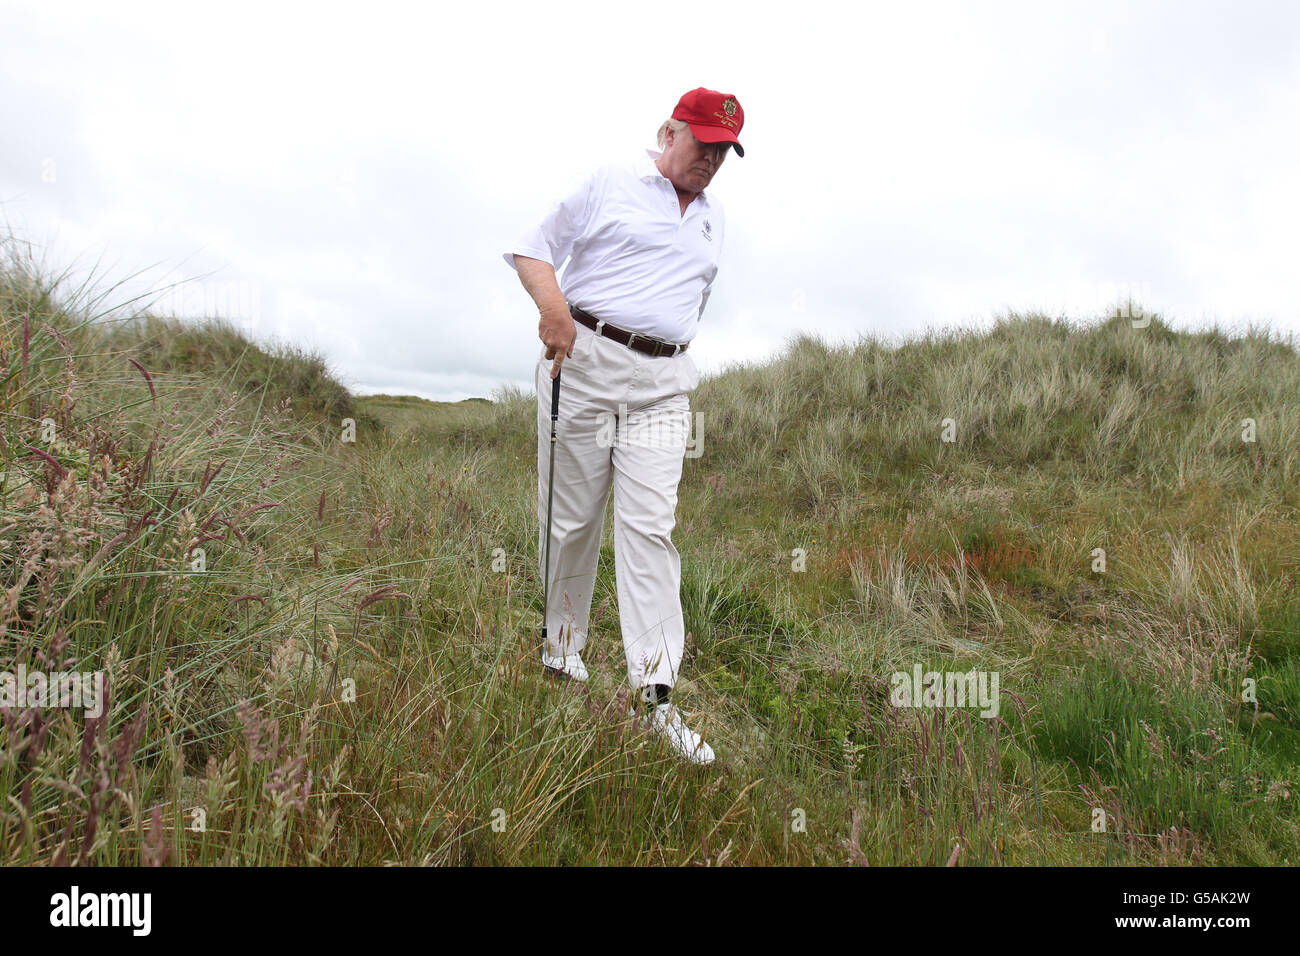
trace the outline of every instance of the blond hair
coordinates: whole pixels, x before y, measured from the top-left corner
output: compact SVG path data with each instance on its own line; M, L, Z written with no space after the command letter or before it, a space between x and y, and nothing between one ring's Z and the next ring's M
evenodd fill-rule
M672 129L676 134L689 127L686 121L671 118L664 121L659 128L657 135L657 143L660 150L665 147L667 130Z

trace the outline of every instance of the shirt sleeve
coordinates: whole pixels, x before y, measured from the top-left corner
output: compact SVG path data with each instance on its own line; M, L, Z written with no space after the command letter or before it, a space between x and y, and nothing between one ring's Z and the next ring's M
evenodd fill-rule
M725 216L718 206L716 216L719 222L719 227L716 232L717 254L720 261L722 250L722 245L725 235ZM702 293L700 307L697 321L701 320L703 313L711 295L714 280L717 276L715 271L715 276L708 281Z
M515 269L514 258L516 254L548 262L558 272L570 256L577 241L584 233L589 222L600 190L600 170L586 177L579 186L563 198L551 205L539 223L521 234L503 255L506 264Z

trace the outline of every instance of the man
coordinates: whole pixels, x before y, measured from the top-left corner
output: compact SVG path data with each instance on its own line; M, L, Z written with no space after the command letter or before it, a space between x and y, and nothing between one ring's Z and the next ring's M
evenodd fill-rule
M685 758L704 765L714 760L712 748L686 726L671 697L683 656L684 626L680 597L680 559L671 539L690 414L688 393L699 384L699 372L686 349L695 334L717 270L725 223L722 207L707 189L731 149L744 156L738 138L745 116L735 96L699 87L685 94L659 130L660 152L647 150L633 162L598 169L504 254L540 311L539 336L544 346L537 363L539 555L545 552L545 505L550 459L549 423L552 382L562 367L552 512L550 587L551 598L542 659L551 672L582 682L589 677L581 655L586 640L606 499L613 486L616 581L628 678L650 713L650 724ZM566 263L562 290L555 274Z

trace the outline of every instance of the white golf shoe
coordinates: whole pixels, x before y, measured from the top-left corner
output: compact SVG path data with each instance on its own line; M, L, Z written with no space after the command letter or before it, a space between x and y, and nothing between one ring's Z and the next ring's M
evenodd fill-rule
M714 750L698 734L692 731L684 724L683 717L690 716L680 711L674 703L667 702L654 706L648 717L650 728L669 742L679 755L692 762L701 765L711 764L715 758ZM635 705L630 709L629 714L635 716L636 710Z
M586 682L589 677L588 671L580 655L576 653L562 657L552 657L543 652L542 657L543 665L557 676L563 676L579 682Z

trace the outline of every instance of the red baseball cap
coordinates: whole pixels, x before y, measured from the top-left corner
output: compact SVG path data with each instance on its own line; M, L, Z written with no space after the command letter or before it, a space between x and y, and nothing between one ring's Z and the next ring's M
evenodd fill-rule
M672 114L673 119L686 121L697 140L706 143L728 142L734 145L737 154L743 157L744 151L737 137L744 123L744 112L735 96L700 87L690 91L682 96Z

